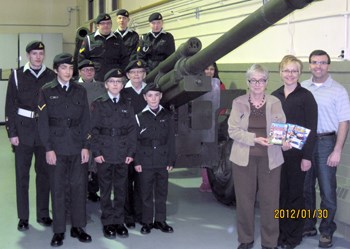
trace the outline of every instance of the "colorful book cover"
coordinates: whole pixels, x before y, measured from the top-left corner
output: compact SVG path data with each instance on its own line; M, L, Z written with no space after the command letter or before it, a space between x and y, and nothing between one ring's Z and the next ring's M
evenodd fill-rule
M306 142L308 136L310 132L310 129L298 125L292 124L288 124L288 129L286 139L291 145L293 147L297 149L301 150Z
M268 140L270 144L281 145L282 145L283 140L286 138L287 128L288 130L288 124L284 123L275 123L275 122L271 124L270 131L268 136Z

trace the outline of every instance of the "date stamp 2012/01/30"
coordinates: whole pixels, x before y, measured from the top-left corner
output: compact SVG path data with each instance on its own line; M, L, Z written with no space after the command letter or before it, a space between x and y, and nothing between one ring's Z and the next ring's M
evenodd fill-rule
M328 210L326 209L317 209L313 210L307 209L275 209L274 212L274 218L277 219L312 219L317 218L319 219L328 218Z

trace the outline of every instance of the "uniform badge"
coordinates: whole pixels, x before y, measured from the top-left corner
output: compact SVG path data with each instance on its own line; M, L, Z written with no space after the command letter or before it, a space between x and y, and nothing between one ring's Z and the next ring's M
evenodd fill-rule
M39 110L41 111L45 108L46 104L45 104L41 106L38 105Z
M79 51L79 53L83 53L85 50L85 48L81 48Z

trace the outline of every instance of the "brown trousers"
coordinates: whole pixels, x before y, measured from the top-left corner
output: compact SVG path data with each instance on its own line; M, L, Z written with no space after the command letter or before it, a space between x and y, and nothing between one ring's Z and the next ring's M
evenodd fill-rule
M270 170L268 166L268 157L250 156L248 165L245 167L237 165L233 163L233 172L236 201L236 211L237 221L238 241L241 243L249 243L254 241L255 206L255 202L258 196L260 211L260 220L261 242L262 246L269 247L276 247L277 245L279 233L279 220L274 218L275 210L279 208L280 179L281 171L281 167Z

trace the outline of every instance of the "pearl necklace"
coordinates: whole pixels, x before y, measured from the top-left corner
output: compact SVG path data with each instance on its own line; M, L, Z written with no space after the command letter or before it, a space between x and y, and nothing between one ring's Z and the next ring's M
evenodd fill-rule
M258 104L254 104L251 98L251 96L249 93L249 99L248 99L251 104L257 109L261 108L264 104L265 102L265 93L263 96L262 101Z

